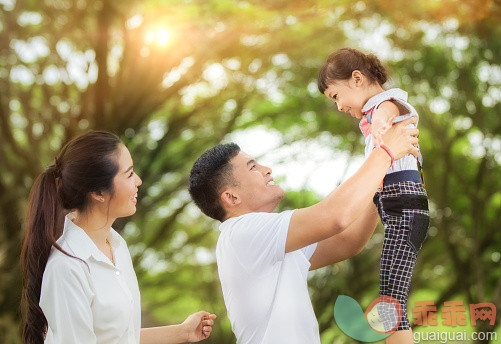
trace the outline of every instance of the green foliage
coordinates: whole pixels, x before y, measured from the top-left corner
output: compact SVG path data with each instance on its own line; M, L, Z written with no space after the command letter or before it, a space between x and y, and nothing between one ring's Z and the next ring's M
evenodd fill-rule
M187 195L187 175L192 163L204 150L226 138L229 132L261 125L280 131L283 145L303 140L314 140L326 133L336 138L332 147L358 156L363 150L357 123L335 111L335 106L316 91L316 72L330 52L345 45L373 51L393 70L391 83L406 90L420 114L420 144L425 160L425 180L431 203L432 226L414 275L412 300L433 299L439 304L457 297L469 303L494 301L501 310L501 274L500 261L501 233L497 230L501 211L501 140L500 97L501 93L499 3L494 1L329 1L152 1L18 1L12 6L2 3L0 15L0 217L0 342L18 342L19 305L21 280L18 259L23 233L21 229L28 191L35 177L50 164L61 145L76 134L92 129L103 129L119 134L130 150L143 183L140 191L137 214L114 224L127 238L141 287L144 325L181 322L189 313L203 308L219 315L210 343L230 343L235 342L223 303L214 259L217 225L200 214ZM379 229L361 254L349 260L311 273L310 286L312 300L320 325L323 342L350 342L333 323L332 307L337 294L350 295L366 306L378 295L377 269L383 229ZM290 190L280 209L291 209L311 205L321 198L309 190ZM157 30L164 29L171 33L167 41L162 41Z

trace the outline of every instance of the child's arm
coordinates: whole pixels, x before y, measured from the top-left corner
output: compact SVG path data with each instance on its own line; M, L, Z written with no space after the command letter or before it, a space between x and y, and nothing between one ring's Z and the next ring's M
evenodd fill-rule
M372 116L371 127L371 132L374 144L377 148L384 143L382 139L382 135L392 126L394 118L399 115L399 109L396 104L390 101L385 101L379 105L379 106L374 112Z

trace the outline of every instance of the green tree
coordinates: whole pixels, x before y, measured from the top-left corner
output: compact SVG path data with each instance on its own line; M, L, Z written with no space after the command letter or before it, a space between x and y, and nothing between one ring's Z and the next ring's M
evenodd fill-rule
M432 208L432 226L412 283L417 297L433 299L437 305L457 297L468 303L491 301L501 308L500 234L495 230L501 208L500 177L500 77L499 5L497 1L337 1L245 1L215 0L170 1L49 0L1 2L0 61L0 212L0 342L18 343L20 284L19 258L22 222L28 191L35 177L49 164L63 143L76 134L91 129L105 129L119 134L131 151L136 169L143 179L137 214L114 225L127 238L142 292L143 318L145 325L180 322L188 313L203 308L220 315L209 343L230 343L235 341L225 314L213 252L217 238L216 224L204 218L190 202L186 189L188 172L195 158L207 148L226 138L231 131L262 125L280 130L283 144L329 137L334 149L358 155L363 151L357 124L335 112L333 106L316 91L316 73L328 54L336 48L347 45L375 51L394 71L393 84L407 90L421 117L421 144L425 159L425 175ZM313 273L309 283L324 342L350 342L333 323L332 307L337 294L349 294L367 305L378 292L377 268L381 236L379 231L359 257ZM282 207L302 207L312 203L319 197L308 191L291 192ZM480 323L478 330L492 330Z

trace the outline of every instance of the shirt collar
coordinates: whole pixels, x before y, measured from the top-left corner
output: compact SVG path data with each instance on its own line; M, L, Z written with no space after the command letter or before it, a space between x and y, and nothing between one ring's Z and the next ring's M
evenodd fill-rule
M91 256L96 260L110 264L109 259L100 251L92 240L83 229L75 224L72 220L72 215L68 214L65 219L63 234L56 242L61 245L62 241L65 241L72 251L74 256L83 260L88 260ZM110 232L108 239L114 251L120 246L119 234L112 228L110 228Z
M231 224L238 220L244 216L245 216L252 213L252 212L243 214L240 215L235 217L231 217L227 219L219 225L218 229L222 232L223 230Z
M226 219L224 222L220 223L219 227L217 228L222 232L224 228L225 228L236 219L235 217L231 217L231 218Z
M408 97L408 93L405 91L401 89L397 88L394 88L387 90L376 95L370 98L363 107L362 110L363 113L367 112L375 106L382 102L382 101L390 99L399 99L405 101L407 101Z

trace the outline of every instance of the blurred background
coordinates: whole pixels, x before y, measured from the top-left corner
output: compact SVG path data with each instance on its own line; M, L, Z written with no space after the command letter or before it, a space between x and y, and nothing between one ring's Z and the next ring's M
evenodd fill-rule
M190 313L203 309L219 315L209 343L234 343L219 284L214 253L219 224L203 216L191 202L187 190L188 173L195 159L205 150L222 141L237 141L243 150L272 167L279 183L288 191L280 210L312 205L348 177L363 163L363 140L356 121L341 112L317 90L316 75L329 53L340 47L349 46L375 53L391 71L391 80L385 87L401 87L420 114L420 142L425 161L424 170L431 211L431 226L414 274L409 309L418 301L433 300L439 310L446 301L463 300L468 326L444 326L439 311L437 326L415 326L414 332L497 331L499 341L501 309L501 104L501 1L497 0L337 0L261 0L249 1L217 0L0 0L0 343L20 343L20 310L21 280L19 260L27 195L35 177L51 164L60 147L73 136L92 129L104 129L118 134L130 150L142 182L135 216L119 220L114 226L127 240L142 293L143 326L179 323ZM378 295L378 268L383 232L380 226L364 251L353 259L310 273L309 287L323 343L353 343L333 321L333 304L338 294L353 296L365 309ZM469 322L469 304L493 301L498 310L494 327L482 320L472 327Z

